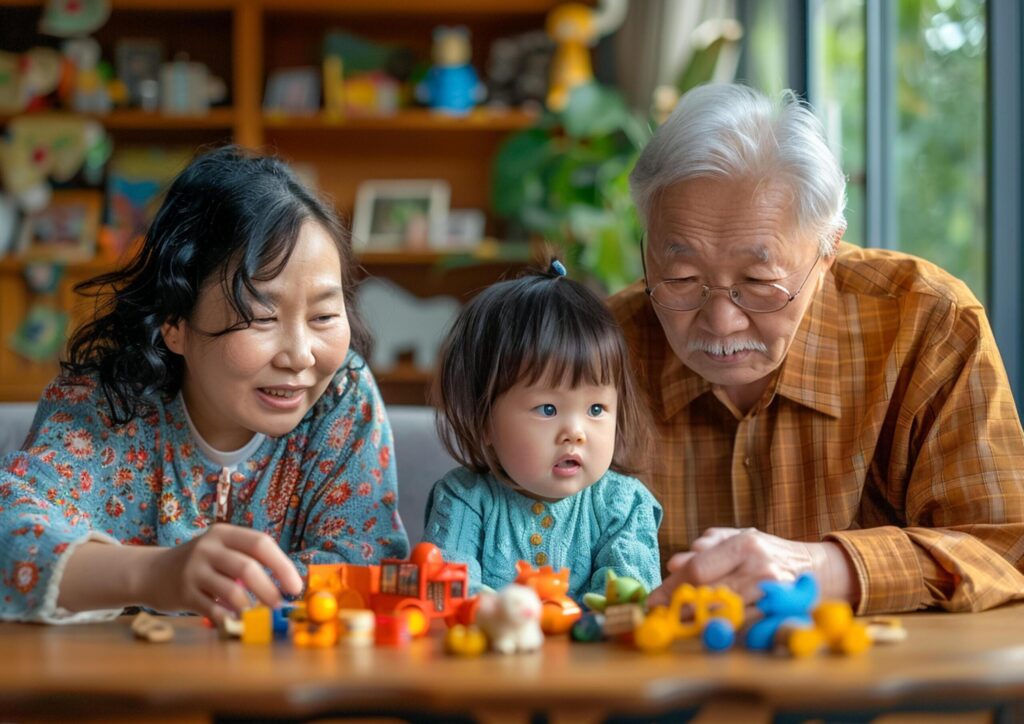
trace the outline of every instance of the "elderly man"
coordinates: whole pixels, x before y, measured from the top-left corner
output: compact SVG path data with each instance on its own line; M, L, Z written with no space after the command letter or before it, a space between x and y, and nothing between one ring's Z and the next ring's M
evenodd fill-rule
M651 600L662 603L679 583L730 585L750 602L758 596L757 580L790 579L807 570L816 574L825 597L848 599L859 613L907 611L929 606L961 611L985 609L1024 596L1024 435L984 309L963 283L924 260L890 251L860 249L842 242L846 182L813 114L788 93L777 103L742 85L716 85L691 90L646 147L631 176L632 193L646 230L645 280L610 300L627 336L656 424L659 453L647 481L665 509L660 541L669 576Z

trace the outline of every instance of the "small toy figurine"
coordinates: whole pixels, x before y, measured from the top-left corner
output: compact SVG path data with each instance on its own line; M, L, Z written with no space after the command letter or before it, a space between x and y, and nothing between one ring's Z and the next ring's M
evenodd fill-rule
M593 611L602 612L609 606L620 604L631 603L637 604L641 607L645 604L648 592L641 582L634 578L616 575L614 571L608 570L606 576L606 585L605 594L588 593L584 595L584 604Z
M725 586L695 586L684 584L676 588L668 606L655 607L633 634L636 646L642 650L651 652L665 650L674 640L700 635L706 648L713 651L720 651L732 646L735 630L742 624L744 616L743 602L739 595ZM688 608L692 610L692 621L681 621L682 612Z
M131 625L132 630L136 637L151 643L165 643L171 641L174 636L174 631L171 625L157 617L143 611L136 615Z
M580 606L567 595L571 570L565 567L555 573L551 565L535 568L525 561L518 561L516 565L517 576L514 583L528 586L536 592L542 603L541 626L543 632L547 635L566 633L580 617L582 613Z
M375 617L371 610L360 609L343 609L338 611L338 618L340 626L339 641L350 647L365 647L370 646L374 643L375 623Z
M481 629L476 625L465 626L461 624L457 624L447 631L445 638L445 651L450 654L461 656L476 656L482 654L487 648L487 638Z
M565 109L572 89L593 81L593 74L589 48L600 37L611 32L619 26L623 20L627 9L625 0L603 0L598 10L580 3L568 3L555 7L547 16L546 31L557 46L551 63L547 105L549 110L559 112Z
M819 590L816 581L811 574L803 574L793 583L785 583L774 581L762 581L759 585L763 592L763 596L756 604L758 609L764 614L763 618L755 623L747 632L746 638L747 649L769 651L773 648L777 629L783 624L810 627L811 623L810 614L818 600Z
M874 616L867 621L867 632L873 643L878 644L898 643L906 640L907 636L907 632L899 618L891 616Z
M776 647L785 649L794 657L806 657L816 653L826 645L832 652L849 656L863 653L871 646L872 640L865 625L853 619L852 609L847 601L827 601L820 604L813 612L813 626L782 624L776 634Z
M477 614L477 623L486 634L493 650L503 654L535 651L543 645L544 635L540 627L541 603L535 591L531 588L517 584L510 584L497 593L480 593Z
M604 627L606 619L603 614L592 612L586 612L573 626L571 632L571 638L575 641L586 643L597 642L605 639Z
M453 115L465 115L478 103L483 100L484 88L469 60L471 53L468 29L463 26L454 27L440 26L433 33L433 55L434 63L423 82L417 89L417 96L436 111Z

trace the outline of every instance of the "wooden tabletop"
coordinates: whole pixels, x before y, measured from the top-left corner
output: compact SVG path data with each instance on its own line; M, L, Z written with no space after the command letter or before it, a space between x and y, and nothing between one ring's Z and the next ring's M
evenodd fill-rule
M680 642L668 653L650 655L608 644L579 644L550 637L541 653L503 657L492 653L477 659L450 658L442 654L439 630L403 649L296 649L288 641L260 647L224 640L192 618L173 619L177 637L169 644L149 644L133 639L127 618L107 624L70 626L0 624L0 712L17 715L110 717L120 714L207 718L214 714L301 716L333 711L395 711L470 712L485 721L528 721L530 711L548 711L552 721L597 719L610 712L647 713L697 706L709 701L746 701L768 710L884 709L888 707L970 701L1001 702L1024 700L1024 604L979 614L922 613L902 617L910 637L902 644L878 646L856 659L824 655L802 661L739 650L721 654L703 653L694 641Z

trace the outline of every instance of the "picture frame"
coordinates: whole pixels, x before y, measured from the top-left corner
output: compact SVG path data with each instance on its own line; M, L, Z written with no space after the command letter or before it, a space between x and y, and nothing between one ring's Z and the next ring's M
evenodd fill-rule
M447 221L450 199L450 186L447 181L436 179L420 180L375 180L363 182L358 188L353 222L353 244L357 250L394 251L447 247Z
M446 244L448 248L465 250L474 248L480 244L485 234L486 217L483 211L479 209L451 209L448 215Z
M95 256L103 201L101 192L93 190L59 190L53 192L50 203L42 210L29 214L24 218L18 248L18 257L30 260L71 262L89 260Z
M131 106L142 106L145 99L143 83L147 81L158 81L164 58L163 44L158 38L122 38L117 41L115 49L117 76L125 85Z

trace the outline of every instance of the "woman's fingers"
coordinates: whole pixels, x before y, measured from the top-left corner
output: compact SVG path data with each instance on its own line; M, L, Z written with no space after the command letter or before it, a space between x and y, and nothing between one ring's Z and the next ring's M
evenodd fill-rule
M302 591L302 580L294 564L271 537L264 533L243 528L231 526L226 528L223 540L227 547L244 554L255 561L263 568L269 569L271 573L281 584L281 588L288 594L297 595ZM261 600L265 600L260 591L250 588ZM243 571L253 578L257 578L252 571ZM245 580L248 586L249 578L239 575ZM260 570L264 577L267 575Z

